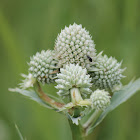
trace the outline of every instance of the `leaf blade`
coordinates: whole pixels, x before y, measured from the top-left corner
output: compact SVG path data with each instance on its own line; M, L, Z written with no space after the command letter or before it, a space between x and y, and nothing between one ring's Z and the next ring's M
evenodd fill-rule
M105 110L100 116L96 122L93 127L92 127L88 130L87 134L90 134L94 129L97 125L99 125L109 112L110 112L126 101L133 95L138 91L140 90L140 78L135 81L133 82L132 80L128 85L124 86L124 88L122 90L115 92L111 99L111 103L110 106L108 106Z
M24 139L17 125L15 123L15 127L20 138L20 140L24 140Z
M55 109L53 108L42 101L38 96L34 90L26 90L18 88L11 89L10 87L9 91L14 92L20 93L21 94L29 98L29 99L34 101L45 107L49 109Z

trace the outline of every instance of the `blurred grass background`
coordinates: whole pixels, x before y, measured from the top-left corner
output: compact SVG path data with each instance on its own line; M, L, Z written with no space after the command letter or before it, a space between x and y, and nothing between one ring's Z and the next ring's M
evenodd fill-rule
M29 62L30 56L43 49L53 49L55 40L58 34L65 25L73 24L75 22L81 24L89 30L96 44L96 48L98 52L104 50L104 53L110 56L112 55L120 61L123 59L123 66L128 68L124 74L128 76L123 81L124 84L128 83L133 77L140 78L140 4L140 0L71 0L0 0L0 79L0 136L0 140L20 140L14 126L15 122L24 136L26 136L27 140L71 140L71 135L68 123L65 117L51 110L45 109L36 103L25 98L17 94L11 93L8 90L9 87L15 87L19 83L21 78L20 73L27 73L27 62ZM107 116L104 120L87 139L92 140L140 140L140 97L139 92L129 100ZM49 87L48 93L54 92L50 85Z

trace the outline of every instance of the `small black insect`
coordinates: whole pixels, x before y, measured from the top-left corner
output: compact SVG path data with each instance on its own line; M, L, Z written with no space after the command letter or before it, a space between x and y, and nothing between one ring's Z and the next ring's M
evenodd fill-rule
M87 59L88 58L90 62L92 62L92 58L91 57L87 55Z

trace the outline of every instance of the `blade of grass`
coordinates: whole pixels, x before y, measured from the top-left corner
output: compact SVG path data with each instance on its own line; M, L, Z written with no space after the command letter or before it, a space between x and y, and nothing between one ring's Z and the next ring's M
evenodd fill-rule
M20 138L20 140L25 140L22 135L17 125L15 123L15 127Z

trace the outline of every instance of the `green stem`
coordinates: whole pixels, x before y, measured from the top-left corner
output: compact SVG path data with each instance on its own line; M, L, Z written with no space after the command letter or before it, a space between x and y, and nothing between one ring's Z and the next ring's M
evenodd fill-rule
M81 96L81 94L78 88L72 88L70 91L71 96L71 100L74 105L78 104L80 101L84 101L83 100Z
M96 121L101 114L102 112L102 110L95 110L94 112L86 122L82 125L85 131L85 136L86 134L87 136L86 132L89 130L87 129L91 129L90 128Z
M37 81L34 85L36 91L39 97L45 102L51 106L57 109L61 109L65 104L58 102L57 102L49 97L48 95L44 93L39 83Z
M82 128L80 125L73 124L71 120L69 120L70 128L71 128L72 136L73 140L85 140L85 136L84 138Z

